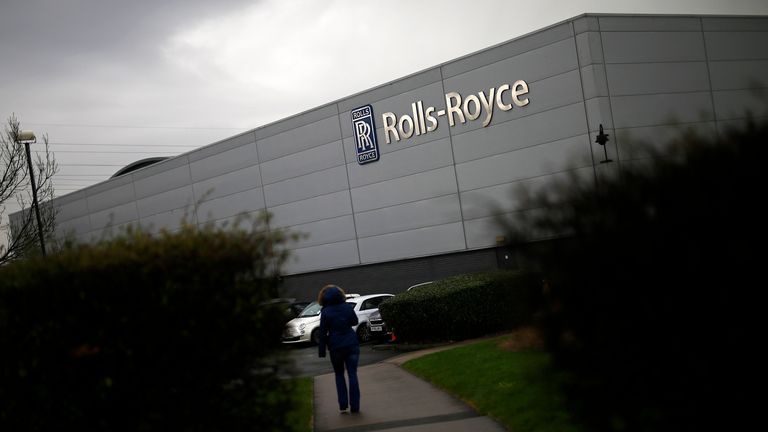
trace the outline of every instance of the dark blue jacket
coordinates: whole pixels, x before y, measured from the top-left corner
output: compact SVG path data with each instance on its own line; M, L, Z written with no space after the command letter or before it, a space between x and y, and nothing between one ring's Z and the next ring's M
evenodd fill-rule
M325 357L326 351L326 346L331 350L358 345L358 341L356 333L352 330L352 326L358 324L358 319L351 304L347 304L344 296L339 289L331 288L326 290L323 297L323 307L321 311L320 328L319 357Z

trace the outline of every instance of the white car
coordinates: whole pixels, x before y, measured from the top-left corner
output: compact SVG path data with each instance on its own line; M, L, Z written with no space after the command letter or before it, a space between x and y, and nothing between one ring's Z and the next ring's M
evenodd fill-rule
M308 342L315 344L319 343L319 336L320 314L322 308L316 301L309 304L298 317L288 322L284 329L282 337L282 342L286 344ZM379 294L360 296L356 294L347 294L347 303L352 304L358 317L359 324L353 328L357 333L360 340L364 342L369 340L370 336L367 324L369 315L378 310L378 305L384 300L394 295L390 294Z

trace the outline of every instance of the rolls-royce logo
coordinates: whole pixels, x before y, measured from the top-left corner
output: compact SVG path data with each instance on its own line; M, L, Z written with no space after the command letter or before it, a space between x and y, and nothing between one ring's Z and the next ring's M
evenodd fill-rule
M365 105L351 111L353 130L355 136L357 160L359 164L363 164L379 160L379 150L376 135L376 129L373 114L373 109L371 105Z

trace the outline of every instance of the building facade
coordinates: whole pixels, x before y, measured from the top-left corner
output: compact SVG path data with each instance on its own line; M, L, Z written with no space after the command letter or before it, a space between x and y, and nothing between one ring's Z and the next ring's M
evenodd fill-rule
M664 143L688 126L713 135L721 128L743 122L748 113L766 117L766 103L756 88L768 89L768 17L660 16L599 15L587 14L230 138L55 199L59 235L72 234L80 241L92 241L131 223L152 230L177 228L183 216L197 224L231 222L239 213L254 214L267 209L273 216L269 229L288 228L308 235L290 246L293 258L285 268L285 294L310 299L324 283L336 283L357 293L400 292L411 284L459 273L491 269L503 265L508 256L495 248L500 232L495 220L524 210L510 192L518 184L534 189L557 177L574 174L599 181L601 176L643 159L638 142ZM601 125L610 138L605 147L595 142Z

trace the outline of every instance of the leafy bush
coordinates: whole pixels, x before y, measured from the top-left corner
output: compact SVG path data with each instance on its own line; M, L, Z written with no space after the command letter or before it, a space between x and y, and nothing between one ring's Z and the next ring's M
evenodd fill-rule
M276 294L274 274L285 255L280 246L286 236L281 233L222 231L184 226L180 232L154 235L132 230L114 240L79 246L50 256L18 262L0 269L0 430L61 430L194 431L283 430L291 393L290 382L278 380L274 350L278 347L283 321L282 311L259 304Z
M394 330L399 340L407 341L436 341L459 340L487 334L530 322L536 307L538 296L541 291L541 279L534 275L509 272L499 272L457 276L449 278L399 294L381 304L380 309L383 318Z
M751 124L745 131L723 131L719 138L686 134L665 152L655 152L640 169L623 168L619 177L600 180L597 186L574 177L555 194L550 190L535 197L529 208L547 209L520 220L513 234L524 241L530 232L569 233L559 239L525 248L529 258L549 279L549 310L545 324L548 343L558 366L574 376L568 392L573 410L595 430L738 430L737 423L747 421L750 406L745 384L754 379L757 336L757 299L763 262L760 249L765 245L765 217L755 206L765 192L768 133L766 125Z

